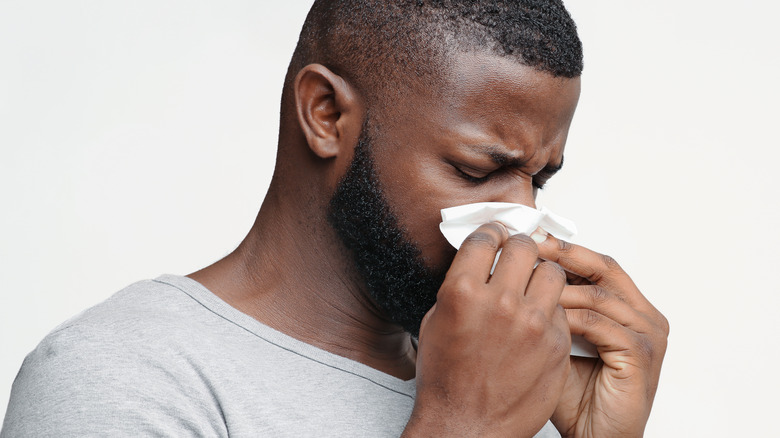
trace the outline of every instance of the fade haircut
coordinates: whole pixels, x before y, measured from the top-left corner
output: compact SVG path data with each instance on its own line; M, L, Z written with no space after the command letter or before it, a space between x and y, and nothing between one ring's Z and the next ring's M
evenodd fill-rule
M554 75L572 78L580 75L583 67L581 43L577 35L576 26L560 0L316 0L305 21L285 80L285 92L288 93L296 73L307 64L316 63L322 64L357 87L371 107L374 102L392 98L395 90L429 87L445 68L452 57L447 55L457 51L486 52L511 58L520 63Z

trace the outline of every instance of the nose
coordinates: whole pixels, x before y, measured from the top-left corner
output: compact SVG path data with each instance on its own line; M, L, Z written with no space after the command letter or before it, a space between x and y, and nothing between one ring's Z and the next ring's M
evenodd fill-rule
M519 182L515 181L514 184L507 184L507 187L492 201L499 202L506 202L520 204L534 208L536 208L536 199L537 189L529 182L521 181Z

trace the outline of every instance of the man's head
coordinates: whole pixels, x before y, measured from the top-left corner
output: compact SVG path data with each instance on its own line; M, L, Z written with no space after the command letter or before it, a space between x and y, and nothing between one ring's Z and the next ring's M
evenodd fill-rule
M559 1L416 1L336 0L316 1L306 21L288 75L283 96L282 133L277 171L295 169L317 175L311 186L329 199L323 211L353 257L368 292L384 315L413 333L430 305L455 252L438 232L439 209L476 201L509 201L533 205L536 189L561 166L566 136L578 97L583 55L574 24ZM283 135L294 130L306 153L292 153Z
M360 89L368 99L382 105L389 103L399 88L429 86L451 65L453 52L485 52L508 58L556 76L571 78L580 76L582 69L582 48L574 23L560 0L504 0L484 1L462 0L316 0L305 21L288 73L287 84L291 83L294 77L303 66L314 63L322 64Z

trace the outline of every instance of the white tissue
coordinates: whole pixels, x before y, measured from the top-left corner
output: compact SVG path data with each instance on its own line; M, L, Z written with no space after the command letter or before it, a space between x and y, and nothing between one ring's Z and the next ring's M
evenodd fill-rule
M571 221L555 214L543 207L539 210L520 204L500 202L483 202L442 209L441 211L442 219L440 230L451 245L458 249L465 238L483 224L493 221L498 221L506 226L510 235L521 234L530 235L539 227L556 237L567 241L571 240L577 232L576 225Z
M510 235L521 234L531 235L538 227L557 238L570 241L577 232L576 225L571 221L555 214L543 207L539 210L520 204L497 202L483 202L441 209L442 221L439 228L450 244L458 250L464 240L481 225L495 220L506 226ZM599 357L596 347L577 335L572 335L572 344L571 355L585 357ZM500 250L496 257L496 262L500 254Z

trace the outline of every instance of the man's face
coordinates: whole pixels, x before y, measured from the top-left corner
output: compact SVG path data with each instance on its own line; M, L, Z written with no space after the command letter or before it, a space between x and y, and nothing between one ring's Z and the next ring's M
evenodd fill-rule
M564 146L579 95L580 79L556 78L508 59L486 54L464 54L456 57L452 68L435 95L418 94L399 99L394 107L380 109L375 129L365 129L351 167L331 203L331 212L340 211L341 219L331 216L331 222L356 256L356 261L374 300L388 318L415 334L425 313L435 301L435 295L455 254L438 229L440 209L475 202L512 202L535 206L536 191L562 163Z

